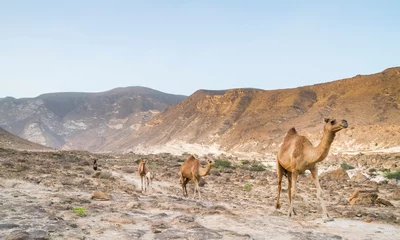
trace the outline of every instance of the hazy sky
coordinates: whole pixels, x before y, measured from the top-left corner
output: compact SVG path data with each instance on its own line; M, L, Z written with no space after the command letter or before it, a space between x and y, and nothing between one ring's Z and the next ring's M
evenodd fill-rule
M34 97L43 93L73 91L96 92L127 86L145 86L169 93L189 95L199 89L223 89L245 87L268 89L295 87L330 81L361 74L375 73L394 66L400 66L400 1L236 1L232 0L160 1L96 1L82 0L76 1L4 0L0 2L0 97Z

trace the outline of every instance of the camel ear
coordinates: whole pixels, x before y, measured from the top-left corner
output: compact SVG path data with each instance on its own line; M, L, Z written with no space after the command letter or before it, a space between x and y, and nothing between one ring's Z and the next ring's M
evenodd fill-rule
M330 119L328 118L324 118L325 123L328 123Z

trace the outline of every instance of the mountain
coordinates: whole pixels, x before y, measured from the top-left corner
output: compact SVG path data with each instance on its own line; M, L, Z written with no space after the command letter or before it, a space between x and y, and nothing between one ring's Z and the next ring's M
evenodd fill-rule
M186 96L168 94L144 87L128 87L113 89L109 91L97 93L88 93L72 92L43 94L35 98L29 98L17 99L10 97L0 99L0 126L14 134L34 142L55 148L68 149L76 149L94 151L102 150L102 145L106 145L124 136L132 134L153 117L158 114L166 108L183 100Z
M36 150L34 151L41 150L51 150L51 149L42 145L35 143L31 142L27 140L14 135L8 132L2 128L0 128L0 148L8 148L22 150Z
M314 144L318 143L322 135L323 117L333 117L339 119L346 119L349 123L349 128L339 132L332 146L333 151L345 150L350 151L364 149L382 149L398 146L400 142L400 116L399 112L400 98L400 67L388 69L380 73L369 75L358 75L354 77L321 84L290 89L274 90L246 89L234 89L219 91L199 90L181 102L172 106L160 114L155 116L133 135L127 135L103 147L103 150L126 152L130 151L151 153L160 151L175 152L195 151L202 152L227 152L246 155L252 153L261 155L269 153L275 154L285 134L291 127L295 127L299 133L308 137Z

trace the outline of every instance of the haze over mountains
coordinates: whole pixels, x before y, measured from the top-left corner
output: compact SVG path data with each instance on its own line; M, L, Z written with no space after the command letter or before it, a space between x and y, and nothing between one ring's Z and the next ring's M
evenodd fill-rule
M262 154L276 152L287 130L294 126L300 134L307 135L314 144L318 142L321 135L324 117L334 117L338 119L346 119L349 123L349 128L339 133L332 147L333 151L338 150L382 149L398 146L400 141L400 67L387 69L380 73L354 77L322 84L282 90L234 89L217 91L199 90L189 97L166 94L150 89L137 87L116 89L101 93L60 93L46 94L30 99L18 99L8 98L0 99L0 126L17 135L38 143L57 148L96 151L157 153L162 152L182 153L186 151L211 152L247 153Z
M10 97L0 99L0 126L14 134L34 142L42 144L50 147L66 149L78 149L94 151L101 150L102 146L108 142L125 134L130 134L138 129L154 115L165 109L165 108L182 100L186 96L173 95L142 87L128 87L126 88L117 88L109 91L98 93L54 93L44 94L34 98L17 99Z

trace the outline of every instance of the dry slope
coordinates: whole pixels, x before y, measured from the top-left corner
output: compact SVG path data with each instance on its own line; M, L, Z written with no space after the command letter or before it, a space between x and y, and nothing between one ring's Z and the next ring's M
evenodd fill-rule
M380 73L364 76L360 75L350 78L327 83L290 89L268 91L256 89L234 89L222 91L215 91L199 90L183 101L171 107L148 122L144 128L140 129L137 135L130 135L104 147L103 150L120 151L154 152L162 147L166 150L165 146L180 148L182 152L187 151L184 144L198 144L202 146L209 146L213 144L222 150L230 152L238 152L242 151L259 153L274 152L288 129L295 126L300 133L308 136L314 143L320 138L323 124L322 119L328 117L344 118L348 120L350 127L339 133L337 139L333 145L333 149L357 150L371 148L384 148L396 146L400 141L400 116L399 112L400 96L400 68L390 68Z

